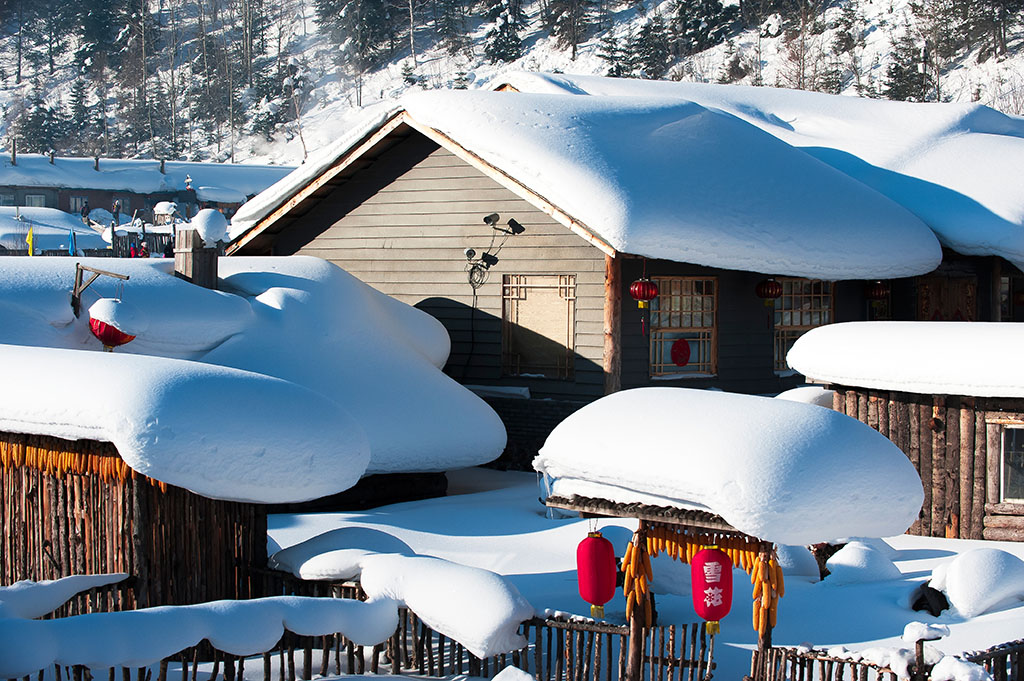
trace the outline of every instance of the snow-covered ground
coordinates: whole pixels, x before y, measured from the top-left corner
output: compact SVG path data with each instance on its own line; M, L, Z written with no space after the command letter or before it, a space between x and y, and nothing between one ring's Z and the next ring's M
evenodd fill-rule
M434 556L500 573L541 613L547 609L585 615L590 607L578 595L575 570L575 547L595 524L622 554L636 521L614 520L549 519L538 498L537 479L533 474L470 469L451 473L448 497L349 513L272 515L269 524L269 551L290 547L326 532L343 528L367 528L391 535L418 554ZM902 535L866 544L898 570L898 577L877 581L887 575L876 566L855 556L845 562L843 584L787 573L786 594L780 603L778 625L773 634L776 645L812 645L819 648L842 646L854 650L911 645L900 639L910 621L948 625L950 636L930 644L949 654L977 650L1024 637L1024 587L986 612L969 618L948 610L938 617L910 609L911 594L938 567L975 548L998 549L1024 559L1024 544L939 539ZM717 679L740 679L749 669L750 651L757 639L749 618L750 581L742 571L734 571L734 603L732 613L723 620L716 650ZM661 623L696 621L689 591L689 567L661 556L654 560L654 588ZM625 606L620 589L606 608L607 620L624 622ZM438 584L437 589L458 589L458 584ZM1010 579L1020 588L1024 583Z

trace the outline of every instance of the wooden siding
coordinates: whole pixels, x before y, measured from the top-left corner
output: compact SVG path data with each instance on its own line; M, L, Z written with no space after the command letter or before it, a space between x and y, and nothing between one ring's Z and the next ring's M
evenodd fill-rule
M1024 423L1024 400L919 394L832 386L835 391L833 408L875 428L905 452L921 476L924 490L924 502L919 518L907 532L918 535L971 539L1024 540L1024 504L999 503L1000 447L1001 424Z
M540 210L441 147L417 134L381 154L372 164L329 194L299 224L282 233L274 244L274 254L309 254L329 260L382 292L420 308L443 321L452 338L452 352L445 371L463 383L526 385L536 397L587 399L603 395L603 322L605 255ZM575 274L577 282L575 316L575 364L573 381L501 376L502 278L503 274ZM466 248L474 248L479 256L489 249L499 260L475 295L468 279ZM525 233L508 237L489 228L482 219L493 212L501 214L500 227L512 217L525 228Z

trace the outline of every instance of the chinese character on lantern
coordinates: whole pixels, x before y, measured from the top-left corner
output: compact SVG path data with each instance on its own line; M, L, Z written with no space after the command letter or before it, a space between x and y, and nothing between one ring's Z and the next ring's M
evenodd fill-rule
M717 583L721 581L722 571L722 564L716 561L714 562L709 562L704 564L703 568L705 579L707 583Z
M723 590L720 588L714 587L710 587L704 591L705 596L704 600L706 607L715 607L723 605Z

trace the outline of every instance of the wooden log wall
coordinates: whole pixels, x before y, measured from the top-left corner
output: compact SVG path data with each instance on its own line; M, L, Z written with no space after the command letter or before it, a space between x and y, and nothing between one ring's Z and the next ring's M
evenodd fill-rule
M879 431L905 452L921 476L925 500L919 518L907 532L917 535L972 539L992 539L1024 541L1024 504L999 504L1000 451L1002 426L1007 422L1024 423L1024 400L1015 400L948 395L932 395L832 386L835 391L833 408L865 423Z
M106 598L77 599L63 614L100 610L105 611L169 604L186 604L226 598L247 598L262 595L249 568L266 565L266 515L261 506L214 500L139 475L128 469L111 443L73 440L0 432L0 583L9 584L22 579L41 580L71 575L125 572L132 576L131 589L115 590Z

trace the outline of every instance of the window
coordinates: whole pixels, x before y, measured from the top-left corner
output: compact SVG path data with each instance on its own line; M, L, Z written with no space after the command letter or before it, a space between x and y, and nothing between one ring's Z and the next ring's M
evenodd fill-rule
M25 194L25 207L46 207L46 199L45 195L39 194Z
M833 282L795 278L777 278L783 288L782 295L774 301L774 368L776 372L785 372L789 370L786 360L786 355L799 337L811 329L833 321Z
M74 214L80 214L84 206L88 201L86 196L69 196L70 207L70 212Z
M0 206L15 206L15 194L0 194Z
M1001 442L1001 485L1000 502L1024 503L1024 424L1016 426L1007 426L1003 428Z
M504 374L561 379L573 378L576 283L575 275L531 275L503 275L502 365Z
M660 293L651 303L650 322L650 376L714 375L717 370L717 278L677 277L654 277Z

